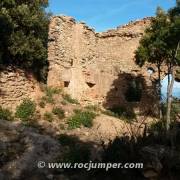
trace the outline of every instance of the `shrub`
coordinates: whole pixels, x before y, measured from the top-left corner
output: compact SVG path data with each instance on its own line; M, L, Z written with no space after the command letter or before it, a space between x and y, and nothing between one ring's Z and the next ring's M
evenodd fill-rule
M53 120L53 114L49 112L45 112L44 115L44 119L50 122L54 121Z
M79 102L75 99L74 99L68 94L64 94L63 96L64 100L70 103L75 104L79 104Z
M51 97L56 94L58 94L62 91L60 89L53 87L46 87L45 90L46 96L51 96Z
M76 111L74 115L68 119L68 123L69 129L73 129L78 128L82 125L86 127L92 127L92 121L96 116L96 114L92 112L88 111L83 111L77 110L79 111Z
M42 101L46 102L50 104L54 104L54 100L53 96L56 94L58 94L62 91L60 89L52 87L46 87L45 89L45 93L46 95L42 97L41 101Z
M165 121L163 119L152 123L149 129L149 130L151 133L155 132L159 133L162 132L160 133L165 132Z
M32 100L28 99L24 99L22 103L17 107L16 112L15 114L17 118L19 118L24 121L31 120L29 119L33 118L34 115L36 110L36 106L34 102Z
M99 111L100 109L98 105L88 105L84 107L86 108L85 109L89 110L90 111Z
M124 107L120 106L121 107L116 106L108 110L102 112L104 113L104 114L115 117L120 118L127 121L132 121L130 120L136 119L136 114L132 111L131 111Z
M62 105L67 105L67 101L63 100L61 102Z
M54 104L54 98L51 96L43 96L41 100L42 101L50 104Z
M175 121L178 115L179 113L180 115L180 100L176 99L173 99L171 109L171 117L172 121ZM166 117L167 107L167 103L163 103L162 106L162 113L164 117L165 120Z
M14 118L11 111L7 109L5 109L0 106L0 119L5 120L6 120L10 121L14 119Z
M65 117L65 114L63 109L61 108L55 107L54 109L53 107L52 113L58 116L59 119L61 119Z

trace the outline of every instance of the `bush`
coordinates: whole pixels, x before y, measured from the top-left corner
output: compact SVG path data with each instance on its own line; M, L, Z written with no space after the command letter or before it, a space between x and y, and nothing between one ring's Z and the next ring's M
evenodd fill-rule
M45 90L45 96L42 97L41 101L45 103L46 102L50 104L54 104L54 100L53 96L56 94L58 94L62 91L60 89L52 87L46 87Z
M54 118L53 119L53 114L49 112L45 112L44 115L44 119L50 122L52 122Z
M82 125L86 127L90 127L88 128L92 127L93 122L92 124L93 119L96 117L96 114L92 112L88 111L83 111L77 110L73 116L68 119L68 123L69 129L73 129L78 128Z
M52 113L58 116L59 119L61 119L65 117L65 114L63 109L61 108L55 107L54 109L53 107Z
M7 109L5 109L0 106L0 119L5 120L6 120L10 121L14 119L14 118L11 111Z
M67 101L63 100L61 102L62 105L67 105Z
M157 133L161 133L165 132L165 128L166 130L165 126L165 122L163 119L152 123L149 129L149 130L151 133L156 132Z
M22 103L17 107L15 115L16 117L22 119L20 120L26 121L31 120L29 119L33 118L34 115L36 110L36 106L34 102L29 99L24 99Z
M53 87L46 87L45 90L46 96L51 96L51 97L56 94L58 94L62 91L60 89Z
M98 105L88 105L84 107L86 108L85 109L89 110L90 111L99 111L100 109Z
M0 7L0 20L1 24L0 35L1 39L0 40L0 64L7 65L15 66L23 68L23 69L32 71L37 78L45 82L46 80L48 70L47 51L48 33L49 19L50 17L45 8L48 6L48 1L41 1L37 0L29 1L14 1L1 0Z
M173 99L171 109L171 117L172 121L175 121L177 118L178 114L180 114L180 100L176 99ZM167 107L167 103L163 103L162 106L162 113L164 117L165 120L166 117Z
M134 119L136 119L136 114L132 111L131 111L124 107L120 106L121 107L116 106L108 110L103 112L104 114L115 117L120 118L126 121L130 121Z
M79 104L79 102L75 99L74 99L68 94L64 94L63 96L64 100L70 103L75 104Z

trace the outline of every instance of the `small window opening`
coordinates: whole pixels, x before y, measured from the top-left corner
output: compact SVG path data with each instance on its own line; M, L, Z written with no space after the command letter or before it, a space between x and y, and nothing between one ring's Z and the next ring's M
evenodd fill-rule
M89 87L91 88L95 86L95 84L94 83L86 82Z
M69 81L64 81L64 87L68 87L70 83Z

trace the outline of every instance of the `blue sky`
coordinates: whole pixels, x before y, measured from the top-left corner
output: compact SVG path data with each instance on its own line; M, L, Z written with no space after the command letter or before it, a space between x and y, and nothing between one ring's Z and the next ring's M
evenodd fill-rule
M173 96L177 98L180 98L180 82L175 81L174 83L173 90ZM168 80L168 76L167 76L163 79L162 84L162 93L164 97L166 97L167 91Z
M114 28L120 25L125 24L132 20L140 19L147 16L154 16L155 12L157 6L160 6L166 10L175 5L175 0L49 0L49 6L48 11L50 11L55 15L63 14L66 15L74 17L77 20L86 22L89 26L94 28L97 32L104 31L108 29Z

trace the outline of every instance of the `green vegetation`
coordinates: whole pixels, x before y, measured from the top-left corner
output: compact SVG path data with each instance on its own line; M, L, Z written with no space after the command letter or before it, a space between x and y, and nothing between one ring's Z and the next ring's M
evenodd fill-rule
M61 102L62 105L67 105L68 104L67 101L63 100Z
M46 86L45 91L46 96L52 97L53 95L58 94L61 92L61 89L54 87L47 87Z
M11 121L14 120L13 114L10 110L3 108L0 106L0 119L5 120Z
M64 110L62 108L56 107L54 109L53 107L52 113L56 115L59 119L63 119L65 116Z
M44 115L44 120L46 120L50 122L52 122L54 118L53 119L53 114L50 112L45 112Z
M121 106L119 107L120 106L116 106L108 110L102 112L104 113L104 114L118 118L119 118L128 122L130 122L135 119L136 119L136 114L132 111L131 111L126 108Z
M101 110L99 106L97 105L89 105L85 106L85 110L86 109L90 111L96 111L94 112Z
M0 65L14 65L22 68L27 70L31 70L36 76L38 80L46 81L46 79L48 66L47 57L48 28L49 20L50 15L46 14L45 9L48 5L48 0L40 0L27 1L5 0L1 0L0 5L0 35L1 39L0 40Z
M81 127L81 125L89 128L92 127L93 121L93 120L96 116L96 114L95 113L90 111L86 111L76 110L74 115L68 119L68 123L69 129L73 129Z
M56 103L55 102L54 97L53 96L60 93L62 91L60 89L52 87L46 87L45 90L45 96L42 97L41 102L52 104Z
M153 19L149 28L147 28L144 37L140 40L140 45L136 52L136 63L141 66L145 64L146 62L156 64L158 71L158 83L159 105L159 118L162 119L161 98L161 71L162 65L166 65L167 69L168 78L167 93L167 100L166 123L166 130L168 131L170 127L171 121L172 96L174 80L175 80L175 66L180 66L180 4L178 0L175 7L166 12L159 7L157 8L156 17ZM172 76L172 78L169 77Z
M63 97L66 102L74 104L79 104L79 102L75 99L74 99L68 94L63 94Z
M35 114L36 109L36 105L32 100L28 99L24 99L22 103L17 107L15 115L18 119L19 118L23 121L27 121L33 118Z

